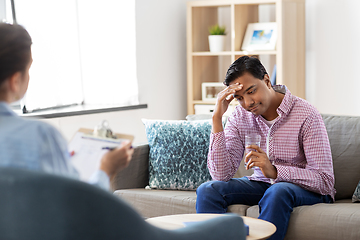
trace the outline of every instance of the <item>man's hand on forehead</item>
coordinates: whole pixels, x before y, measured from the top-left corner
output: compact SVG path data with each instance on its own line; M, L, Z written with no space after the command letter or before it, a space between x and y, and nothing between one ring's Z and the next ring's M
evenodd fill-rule
M243 84L237 82L229 85L229 89L233 89L237 91L243 88Z
M236 92L237 92L243 89L243 84L236 82L237 83L230 84L228 88L230 92L231 91L233 93L232 95L235 99Z
M229 86L231 86L242 85L242 84L238 82L233 82L235 83L230 83Z

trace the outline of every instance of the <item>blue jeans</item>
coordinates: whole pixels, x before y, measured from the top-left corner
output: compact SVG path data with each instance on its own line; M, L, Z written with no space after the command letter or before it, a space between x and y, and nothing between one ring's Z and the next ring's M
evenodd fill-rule
M328 195L322 195L308 191L294 184L286 182L280 182L272 185L268 183L249 180L247 177L241 178L234 178L227 182L221 181L216 181L206 182L199 186L197 190L197 196L196 209L197 213L223 213L227 212L227 207L234 204L259 205L259 218L271 222L277 227L277 231L270 239L283 239L286 233L291 213L294 207L305 205L310 205L318 203L332 203L332 198Z

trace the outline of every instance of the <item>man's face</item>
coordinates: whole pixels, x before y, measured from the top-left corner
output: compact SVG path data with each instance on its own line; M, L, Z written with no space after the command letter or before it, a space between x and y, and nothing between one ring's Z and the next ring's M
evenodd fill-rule
M254 77L249 73L245 73L244 75L231 82L230 86L234 85L235 83L239 83L239 85L243 85L242 89L236 92L235 92L234 96L238 101L244 109L256 115L266 115L269 109L271 102L271 86L268 75L265 75L263 80Z

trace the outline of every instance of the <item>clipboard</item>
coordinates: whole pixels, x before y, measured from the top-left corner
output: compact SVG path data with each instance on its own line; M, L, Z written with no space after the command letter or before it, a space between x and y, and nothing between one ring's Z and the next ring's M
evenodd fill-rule
M101 159L103 155L110 150L102 149L104 147L116 147L120 146L123 141L133 141L134 136L125 134L115 133L112 135L117 137L116 138L102 137L91 135L94 131L91 129L84 128L80 128L74 135L68 145L69 152L74 154L70 158L73 166L75 167L79 174L80 180L87 181L89 180L94 172L99 169Z

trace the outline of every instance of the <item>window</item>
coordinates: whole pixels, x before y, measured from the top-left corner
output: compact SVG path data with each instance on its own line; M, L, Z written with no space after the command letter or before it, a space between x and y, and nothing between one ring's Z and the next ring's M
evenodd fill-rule
M97 1L93 0L16 0L15 5L17 23L25 27L29 32L33 40L32 52L34 61L30 71L30 82L27 94L22 101L27 110L31 110L82 103L95 105L133 105L138 104L138 91L136 71L135 7L135 0L128 1L108 0ZM11 7L10 0L7 0L7 16L11 15Z

